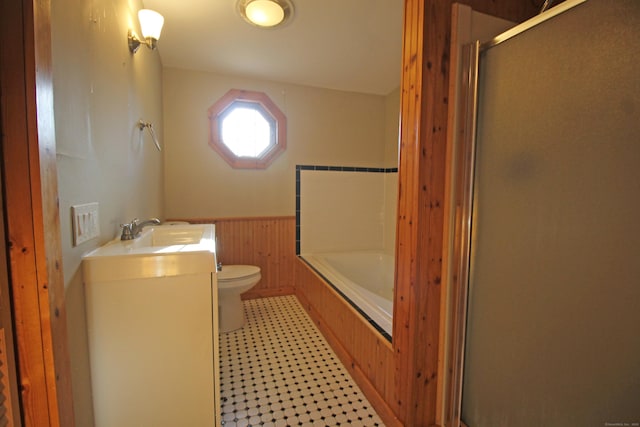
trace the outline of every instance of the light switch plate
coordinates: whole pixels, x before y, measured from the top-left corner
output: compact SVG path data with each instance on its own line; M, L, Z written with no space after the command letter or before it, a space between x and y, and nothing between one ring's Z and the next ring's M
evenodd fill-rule
M76 246L89 240L99 236L100 232L99 227L99 207L97 202L71 206L73 237L73 246Z

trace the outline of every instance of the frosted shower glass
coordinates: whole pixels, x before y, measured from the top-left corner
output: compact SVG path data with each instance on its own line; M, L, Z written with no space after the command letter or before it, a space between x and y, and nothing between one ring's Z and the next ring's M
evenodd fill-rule
M640 423L640 0L612 1L591 0L481 52L472 247L462 415L469 427L603 426L607 423Z

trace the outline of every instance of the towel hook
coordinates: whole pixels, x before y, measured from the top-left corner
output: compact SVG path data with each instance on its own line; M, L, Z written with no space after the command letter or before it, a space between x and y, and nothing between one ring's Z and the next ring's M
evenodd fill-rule
M142 132L144 128L148 128L149 132L158 151L162 151L162 150L159 143L151 122L146 122L142 120L139 120L137 124L138 128Z

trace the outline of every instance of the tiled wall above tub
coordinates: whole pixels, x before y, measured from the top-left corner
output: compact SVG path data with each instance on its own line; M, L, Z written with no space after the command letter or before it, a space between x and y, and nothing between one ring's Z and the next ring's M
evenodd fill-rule
M397 168L377 168L337 166L296 165L296 254L375 249L393 253L395 245L395 216L397 200Z

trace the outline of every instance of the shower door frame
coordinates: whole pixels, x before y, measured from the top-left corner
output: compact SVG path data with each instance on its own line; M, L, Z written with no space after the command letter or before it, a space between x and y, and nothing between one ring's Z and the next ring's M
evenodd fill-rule
M450 372L443 383L444 409L443 427L452 427L467 426L461 419L467 315L469 303L468 298L469 282L473 268L473 258L475 235L473 228L474 191L478 102L478 88L479 70L482 53L544 22L589 0L567 0L560 4L482 44L478 41L463 46L462 57L462 74L460 102L458 125L450 162L452 171L450 180L451 204L445 209L452 220L452 237L449 244L450 264L445 272L450 286L450 302L448 309L445 336Z

